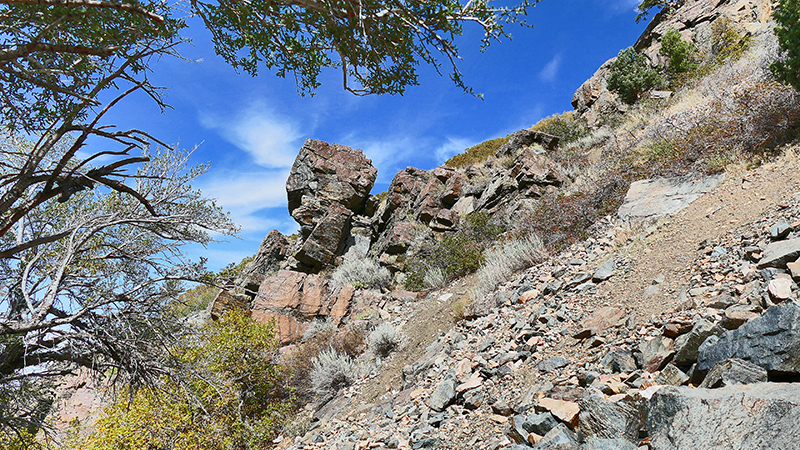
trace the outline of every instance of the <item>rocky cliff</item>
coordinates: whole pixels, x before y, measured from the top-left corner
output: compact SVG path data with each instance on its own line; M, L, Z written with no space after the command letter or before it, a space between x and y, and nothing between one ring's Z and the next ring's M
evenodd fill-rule
M439 448L444 449L742 449L795 448L800 428L800 289L800 182L794 149L775 161L778 140L751 138L769 130L795 127L800 103L796 94L770 83L765 67L775 53L769 1L734 0L671 2L634 45L656 66L665 65L659 54L660 37L674 28L710 59L719 53L709 35L724 25L752 44L740 60L726 60L708 69L709 74L671 92L657 94L648 105L624 106L605 87L610 61L577 90L572 103L590 131L581 142L562 142L556 134L520 129L482 163L457 167L444 165L428 171L410 167L395 175L385 195L370 196L376 170L358 149L308 140L299 153L287 186L290 211L302 230L294 242L273 231L230 292L222 292L212 306L215 315L229 307L248 308L257 320L276 320L283 343L297 342L314 319L326 318L339 327L365 317L370 325L388 321L407 334L401 350L384 358L363 357L356 383L307 411L307 422L295 436L285 436L279 447L297 449ZM348 261L369 258L391 271L395 289L403 282L412 260L429 245L462 232L475 212L514 225L500 239L508 241L525 229L543 229L532 217L562 232L561 222L583 226L575 239L558 241L545 261L506 278L487 294L467 295L476 279L415 294L399 290L371 290L333 283L327 274ZM735 153L769 163L749 172L740 167L724 174L715 164ZM441 312L455 310L456 322L443 323ZM625 202L608 202L622 188ZM746 96L749 110L738 109Z

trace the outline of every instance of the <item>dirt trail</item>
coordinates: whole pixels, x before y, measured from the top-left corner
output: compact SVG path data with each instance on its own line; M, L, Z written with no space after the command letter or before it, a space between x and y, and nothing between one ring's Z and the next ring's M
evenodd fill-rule
M620 251L631 263L631 271L615 277L599 286L598 294L627 308L635 319L642 320L675 308L679 293L688 286L689 281L686 276L700 243L706 239L712 241L735 229L741 224L755 221L770 209L774 209L787 200L800 194L800 160L790 151L788 156L750 171L733 169L727 173L724 181L713 191L705 195L671 218L664 221L655 232L643 240L632 244ZM665 281L659 285L659 292L645 297L644 292L656 278L663 275Z

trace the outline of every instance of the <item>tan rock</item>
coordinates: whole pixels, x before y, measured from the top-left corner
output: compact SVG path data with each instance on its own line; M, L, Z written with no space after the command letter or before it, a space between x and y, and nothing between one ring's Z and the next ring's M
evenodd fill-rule
M248 306L247 302L243 299L233 295L229 292L223 289L222 289L209 306L209 310L211 317L215 320L222 316L226 312L230 310L236 309L247 310Z
M787 264L787 268L788 268L794 280L800 280L800 260L793 262Z
M548 398L542 398L539 402L539 406L547 410L560 420L568 424L573 427L577 424L578 416L580 412L580 408L578 404L574 402L567 401Z
M335 302L331 308L329 315L334 325L338 326L349 311L355 289L350 284L345 284L341 289L337 297Z
M778 274L769 282L767 290L774 299L781 300L787 300L791 295L793 282L791 277L787 274Z
M288 344L302 337L307 325L299 322L295 318L290 315L279 312L260 310L252 312L252 318L258 322L264 324L274 321L276 329L276 337L283 345Z
M480 387L483 383L483 381L480 377L476 377L469 380L461 384L456 387L456 392L461 393Z

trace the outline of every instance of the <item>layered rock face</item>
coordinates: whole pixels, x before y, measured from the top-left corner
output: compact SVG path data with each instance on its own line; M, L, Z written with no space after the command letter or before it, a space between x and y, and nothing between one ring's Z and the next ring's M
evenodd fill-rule
M722 18L728 19L737 29L749 34L768 32L773 2L769 0L681 0L677 2L666 2L663 11L655 15L645 31L633 46L638 51L646 55L654 66L666 66L667 62L664 56L660 55L661 39L671 28L681 32L683 39L692 42L703 55L713 55L717 49L712 47L712 24ZM617 100L616 95L608 90L606 85L610 72L610 65L616 58L612 58L602 65L593 76L578 88L572 98L572 105L587 121L590 127L601 126L601 117L615 111L625 111L628 107Z
M353 216L365 214L369 196L377 175L377 170L361 151L346 146L308 139L300 150L286 184L289 212L299 225L302 238L288 265L291 269L312 273L333 265L334 259L344 252Z

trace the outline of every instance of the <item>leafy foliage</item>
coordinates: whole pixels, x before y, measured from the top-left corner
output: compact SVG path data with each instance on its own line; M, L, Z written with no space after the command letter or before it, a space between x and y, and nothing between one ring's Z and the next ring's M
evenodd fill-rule
M205 333L189 345L174 349L176 356L193 369L187 383L179 383L173 379L165 378L158 389L142 389L121 397L107 409L105 416L98 421L96 432L86 438L77 448L85 450L161 448L184 449L235 449L264 448L277 434L292 408L292 397L280 384L281 376L280 367L273 362L277 347L273 325L260 324L247 317L243 312L229 311L218 321L210 324Z
M624 102L630 104L636 103L642 93L657 86L662 83L662 79L656 70L650 66L648 58L642 54L637 52L631 47L620 51L618 56L612 63L610 67L610 73L607 84L609 90L617 93Z
M662 8L667 5L677 2L679 0L643 0L636 9L640 12L635 19L638 24L642 20L646 20L650 12L654 8L660 7Z
M691 43L683 40L680 32L674 29L670 29L662 38L661 43L660 54L668 58L669 62L668 69L672 74L682 74L693 70L697 67L697 63L693 60L697 50Z
M774 30L774 32L778 39L781 49L784 53L781 60L777 61L772 64L771 69L777 79L792 86L797 90L800 90L800 3L792 0L779 0L779 7L774 11L773 16L778 25Z
M428 285L424 282L426 274L432 270L439 269L444 273L444 280L448 281L475 272L482 265L485 250L507 229L504 225L497 222L488 212L478 211L466 216L465 226L457 232L446 236L432 245L424 246L407 262L406 273L406 288L418 290L433 287Z
M256 76L260 63L284 77L290 74L295 78L300 93L312 92L320 85L318 78L322 68L330 67L342 70L345 89L357 94L402 94L407 86L417 84L417 67L422 62L433 65L438 69L437 55L449 62L452 68L451 78L457 85L467 89L455 64L459 54L455 39L463 34L463 24L469 21L483 27L482 49L487 48L493 41L511 37L503 27L510 23L523 23L518 18L539 0L524 0L515 7L493 6L491 0L483 0L464 3L452 0L429 2L417 0L361 2L346 0L295 0L284 2L211 2L191 0L191 7L204 21L211 33L218 52L231 66Z
M573 111L568 111L561 114L555 114L543 119L530 129L550 134L560 137L559 144L563 145L572 143L588 135L589 131L586 120Z
M467 149L463 152L448 159L445 163L449 166L459 168L479 164L494 156L499 148L504 144L510 140L510 135L504 137L500 137L483 142Z

